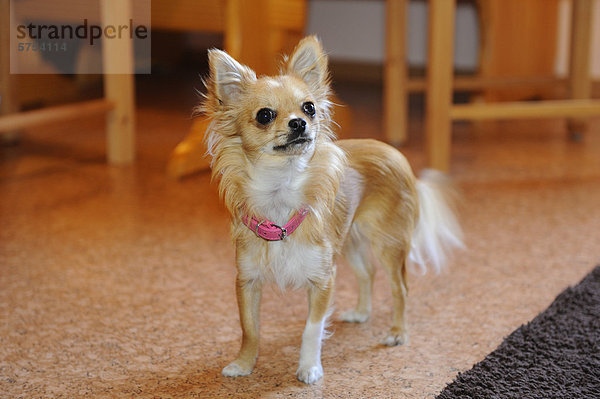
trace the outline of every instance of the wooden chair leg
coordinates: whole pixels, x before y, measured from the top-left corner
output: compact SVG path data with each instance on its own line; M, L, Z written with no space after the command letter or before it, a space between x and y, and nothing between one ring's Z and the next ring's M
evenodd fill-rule
M592 18L592 0L574 0L573 4L571 28L571 39L570 60L569 81L570 97L573 99L589 99L591 95L590 54ZM586 130L587 122L585 119L570 119L568 122L568 129L573 138L577 139Z
M105 98L114 104L114 109L107 114L107 156L109 164L124 165L131 164L135 157L135 111L134 88L134 69L133 50L131 41L127 39L121 40L114 39L104 41L103 55L104 87ZM111 23L127 25L131 14L131 2L127 0L104 0L101 4L102 19ZM114 74L125 69L131 72L126 74Z
M396 145L404 143L407 139L408 129L408 111L407 100L408 94L407 83L406 48L407 0L387 0L386 5L386 54L384 76L384 133L387 141Z
M426 103L426 149L428 156L428 163L429 167L448 172L450 164L451 140L451 118L450 114L452 103L454 29L456 5L456 0L430 0L429 5L429 49Z

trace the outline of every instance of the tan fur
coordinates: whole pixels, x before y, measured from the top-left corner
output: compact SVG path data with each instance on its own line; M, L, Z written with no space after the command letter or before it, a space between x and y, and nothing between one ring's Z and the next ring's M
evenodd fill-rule
M383 344L399 345L407 339L404 311L407 292L406 263L411 247L411 239L419 218L419 201L415 178L405 158L394 148L374 140L344 140L333 143L330 127L329 79L326 57L317 38L310 37L303 40L283 66L281 76L257 78L249 68L238 63L225 53L214 50L209 55L211 68L207 98L201 108L212 120L207 139L213 158L213 177L220 180L219 190L230 213L232 237L236 246L237 280L237 296L243 333L242 344L238 358L222 371L227 376L247 375L252 371L258 354L258 317L261 289L264 283L275 282L282 287L307 288L309 297L309 315L303 338L298 376L304 382L313 383L322 376L320 353L323 328L331 301L336 273L335 258L339 255L346 255L359 280L359 299L357 308L341 315L345 321L361 322L368 318L371 310L371 289L374 270L371 264L371 252L389 275L394 299L394 313L392 327ZM304 205L311 211L298 229L283 241L270 242L260 238L241 222L243 214L283 225ZM294 145L288 124L294 117L306 120L306 142ZM257 114L263 107L276 111L276 118L264 126L258 122ZM317 112L313 117L303 111L305 102L313 102Z

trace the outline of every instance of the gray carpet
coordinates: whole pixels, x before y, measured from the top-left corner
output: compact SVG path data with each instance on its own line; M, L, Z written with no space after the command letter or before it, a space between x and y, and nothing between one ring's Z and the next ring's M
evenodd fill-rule
M526 325L523 325L506 338L498 348L470 370L461 374L439 394L438 399L495 398L600 398L600 266L598 266L577 285L562 292L547 309Z

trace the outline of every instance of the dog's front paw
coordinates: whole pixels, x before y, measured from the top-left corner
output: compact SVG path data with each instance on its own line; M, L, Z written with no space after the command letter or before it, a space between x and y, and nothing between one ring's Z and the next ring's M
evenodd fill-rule
M312 384L316 382L323 377L323 369L320 364L316 366L300 366L296 373L298 380L307 384Z
M361 313L353 309L354 310L350 310L343 312L340 316L340 320L347 322L358 323L362 323L368 320L369 316L369 313Z
M246 367L239 364L235 361L228 365L222 370L222 374L227 377L234 377L245 376L251 374L253 367Z

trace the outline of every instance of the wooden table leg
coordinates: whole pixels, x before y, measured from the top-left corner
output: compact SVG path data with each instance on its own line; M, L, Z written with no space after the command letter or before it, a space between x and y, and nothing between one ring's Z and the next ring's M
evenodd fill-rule
M429 167L448 172L450 164L451 140L451 120L450 113L452 105L453 59L455 14L456 8L456 0L430 0L429 5L429 49L426 106L426 149L428 156L428 163Z
M591 94L590 55L592 16L592 0L574 0L573 4L571 28L571 39L569 80L570 96L573 99L589 99ZM587 122L585 119L570 119L568 122L568 129L575 139L586 130Z
M404 143L407 139L408 129L408 112L407 101L408 93L407 84L406 50L407 0L387 0L386 5L386 49L384 77L384 133L387 141L396 145Z

